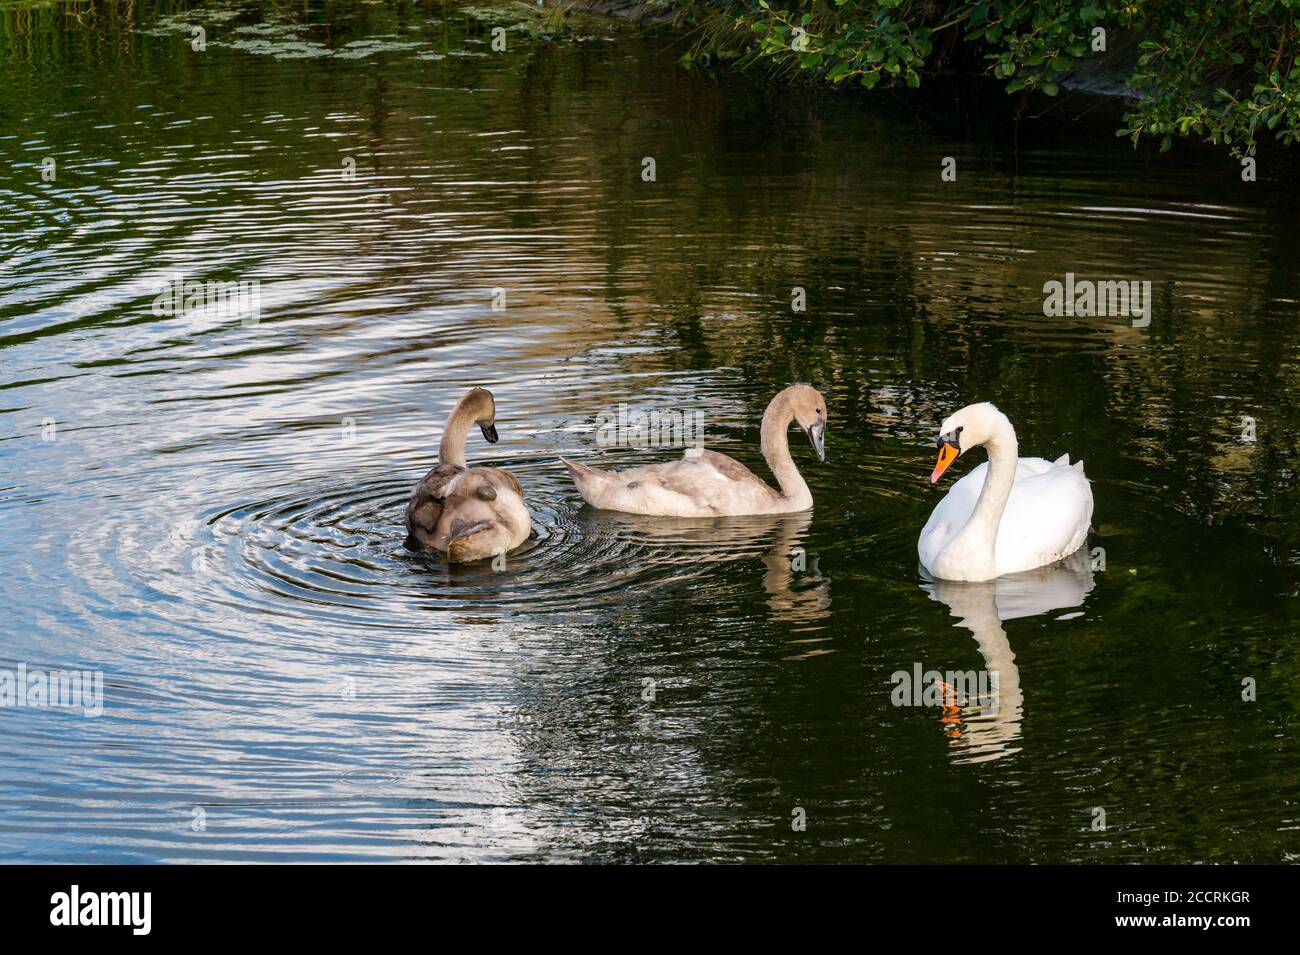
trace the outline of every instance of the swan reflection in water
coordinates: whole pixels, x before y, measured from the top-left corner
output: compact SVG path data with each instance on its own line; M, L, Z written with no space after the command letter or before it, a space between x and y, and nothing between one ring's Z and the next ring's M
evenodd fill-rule
M1095 585L1086 545L1058 563L984 582L962 582L928 579L921 586L933 599L946 604L960 626L972 631L995 691L990 700L955 699L951 688L945 689L944 724L956 762L985 762L1019 751L1013 744L1021 735L1020 725L1023 714L1023 696L1019 673L1003 622L1080 606Z
M590 538L606 540L612 537L627 547L639 550L638 559L663 567L760 559L766 569L762 581L773 620L806 625L830 616L830 580L820 573L816 556L807 553L802 543L812 522L812 510L785 514L738 516L710 519L643 516L583 507L576 518Z

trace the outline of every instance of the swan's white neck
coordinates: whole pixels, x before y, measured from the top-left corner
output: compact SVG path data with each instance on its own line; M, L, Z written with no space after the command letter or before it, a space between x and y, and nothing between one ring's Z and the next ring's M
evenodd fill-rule
M998 529L1014 483L1018 466L1018 444L1014 429L1006 416L999 415L993 426L992 435L982 443L988 452L989 466L988 473L975 507L969 519L947 548L962 554L966 561L978 567L979 572L991 577L996 576L995 551Z
M794 413L788 402L778 395L768 406L763 417L761 431L761 451L781 489L782 496L796 508L801 510L811 506L812 502L811 492L794 463L788 445L789 426L794 419Z

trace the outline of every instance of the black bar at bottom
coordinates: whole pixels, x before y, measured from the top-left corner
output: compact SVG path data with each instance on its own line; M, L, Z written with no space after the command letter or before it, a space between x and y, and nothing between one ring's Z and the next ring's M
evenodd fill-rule
M1260 928L1275 934L1290 924L1282 914L1297 881L1290 867L1216 866L1178 867L861 867L761 874L754 868L723 873L677 868L646 873L594 873L581 867L536 882L537 873L434 872L422 867L285 866L97 867L8 867L0 907L5 926L20 933L112 937L129 943L149 938L217 943L277 938L337 943L350 937L373 940L376 932L484 932L533 939L542 931L559 943L565 930L580 932L612 921L627 931L657 935L700 921L704 927L691 937L719 932L746 935L780 922L793 929L811 916L819 924L850 921L868 938L898 934L915 939L962 930L996 933L996 938L1105 935L1186 939L1193 932L1208 940L1230 942Z

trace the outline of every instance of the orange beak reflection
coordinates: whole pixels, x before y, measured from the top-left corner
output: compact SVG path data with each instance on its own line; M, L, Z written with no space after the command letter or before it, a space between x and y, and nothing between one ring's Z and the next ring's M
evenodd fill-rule
M937 462L930 478L931 485L936 483L959 454L958 449L952 445L946 442L941 445Z

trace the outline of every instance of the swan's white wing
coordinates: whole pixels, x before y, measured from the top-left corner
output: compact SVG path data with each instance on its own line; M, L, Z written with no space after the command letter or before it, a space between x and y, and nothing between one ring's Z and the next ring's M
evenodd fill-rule
M1041 458L1019 458L1018 463L1016 480L1018 481L1026 477L1045 473L1068 464L1068 454L1063 456L1054 463Z
M918 553L924 566L933 566L932 561L955 534L965 525L974 509L988 472L988 462L985 461L954 483L944 497L934 509L918 540ZM1019 458L1017 466L1016 481L1042 473L1057 466L1040 458Z
M1048 469L1017 480L1014 485L999 527L995 547L995 563L999 575L1028 570L1058 561L1071 554L1084 543L1091 521L1093 502L1090 484L1082 472L1069 465L1049 465Z
M1040 458L1019 458L1016 478L998 530L995 558L999 575L1025 570L1051 563L1073 552L1083 543L1091 520L1092 500L1090 485L1083 473L1072 466L1050 462ZM918 554L924 566L930 567L948 542L964 527L975 507L988 472L988 463L984 462L955 483L933 511L918 540Z

